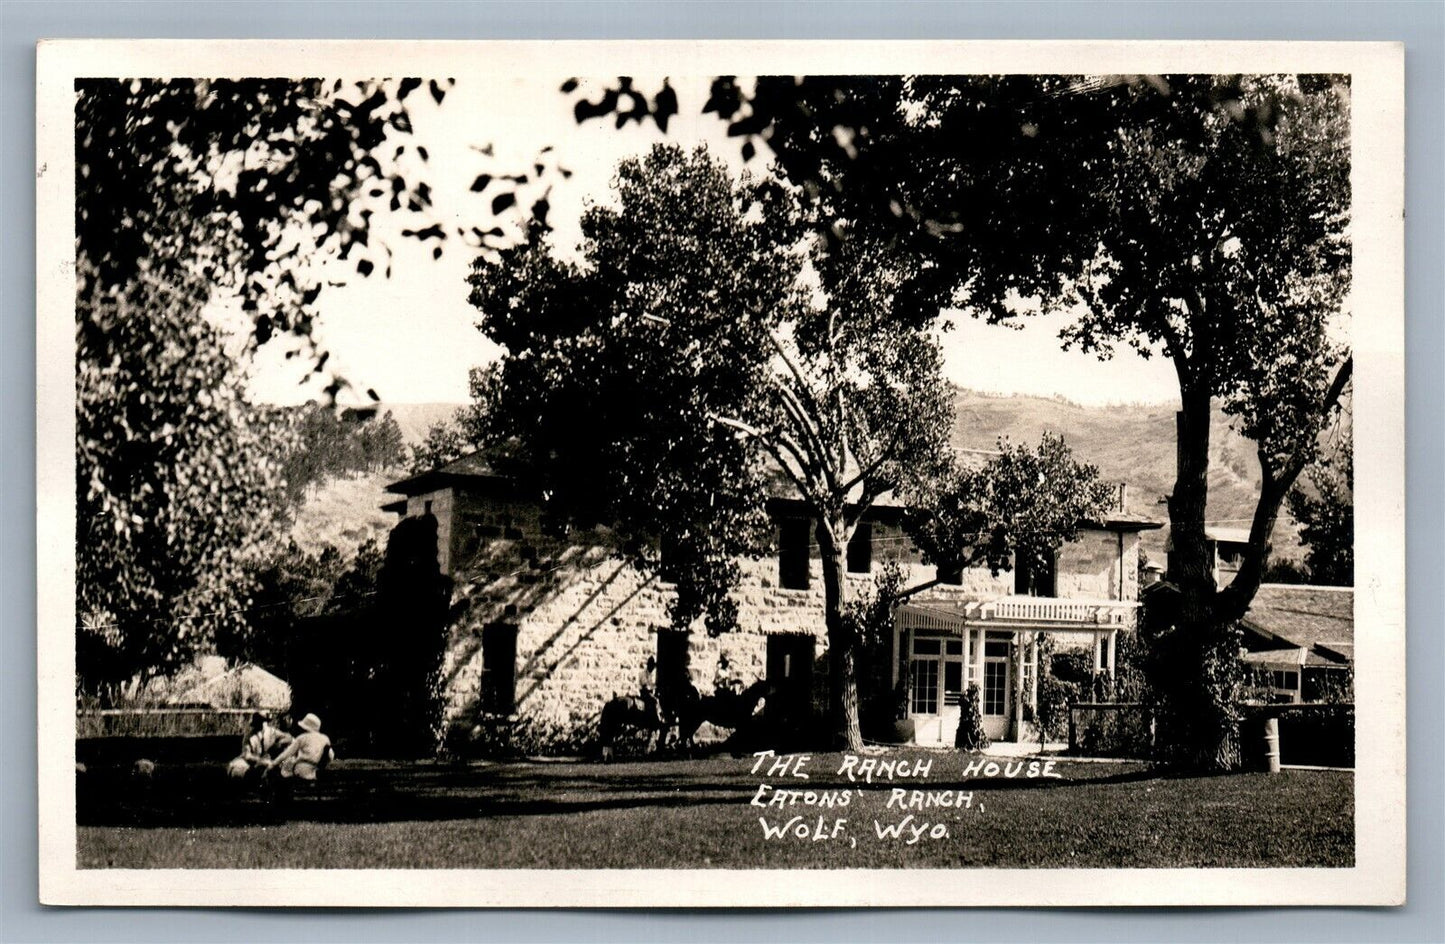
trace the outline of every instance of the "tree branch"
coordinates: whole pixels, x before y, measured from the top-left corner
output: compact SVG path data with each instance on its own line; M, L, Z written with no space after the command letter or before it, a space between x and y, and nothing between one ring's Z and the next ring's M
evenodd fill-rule
M1249 541L1240 569L1228 586L1219 592L1216 598L1216 615L1228 623L1243 618L1262 581L1268 555L1270 537L1276 524L1281 505L1306 465L1306 453L1302 450L1281 470L1273 470L1268 453L1261 447L1256 450L1262 476L1260 496L1252 517ZM1337 404L1352 374L1352 357L1348 357L1340 364L1322 402L1319 414L1322 421Z
M808 466L797 445L787 437L779 434L775 442L772 434L739 420L715 414L708 414L710 419L758 440L775 460L798 489L801 496L810 503L819 504L819 498L808 479L807 471ZM794 470L783 454L784 449L798 465L798 471Z

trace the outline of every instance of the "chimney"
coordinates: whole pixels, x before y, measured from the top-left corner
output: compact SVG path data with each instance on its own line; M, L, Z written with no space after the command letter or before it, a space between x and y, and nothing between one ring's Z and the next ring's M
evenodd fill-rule
M1118 485L1117 497L1118 509L1120 513L1127 513L1127 489L1128 487L1126 482L1119 482Z

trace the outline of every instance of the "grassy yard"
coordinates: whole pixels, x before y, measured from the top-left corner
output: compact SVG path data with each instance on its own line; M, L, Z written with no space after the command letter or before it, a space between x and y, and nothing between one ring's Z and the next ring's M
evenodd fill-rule
M418 764L338 762L321 791L278 806L232 790L216 768L160 768L153 782L142 786L96 770L81 778L77 859L81 867L284 868L754 868L1310 866L1336 867L1353 865L1353 778L1350 772L1316 771L1187 778L1163 777L1140 765L1058 762L1061 779L963 778L964 756L904 751L888 758L933 761L927 778L854 782L838 774L841 755L815 755L806 780L752 774L753 758L594 763ZM848 797L848 805L761 807L751 804L761 784ZM908 809L889 804L893 789L972 792L971 805ZM787 837L765 838L760 816L776 828L799 816ZM913 816L895 838L877 832ZM826 839L815 839L820 815Z

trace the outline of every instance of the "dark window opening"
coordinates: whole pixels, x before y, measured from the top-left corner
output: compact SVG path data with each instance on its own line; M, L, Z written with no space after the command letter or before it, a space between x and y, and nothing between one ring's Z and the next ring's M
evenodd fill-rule
M861 522L855 526L854 533L847 546L847 571L851 573L867 573L871 571L872 555L872 524L867 522Z
M963 585L963 571L961 566L947 567L941 564L937 569L937 577L940 584L955 586Z
M657 696L665 711L669 711L690 684L689 661L689 634L685 631L673 630L658 631L655 676Z
M482 674L480 690L480 707L484 712L503 715L510 715L515 707L515 670L518 627L513 624L495 623L484 627L482 637Z
M1020 550L1015 556L1015 593L1019 595L1050 597L1056 596L1057 554L1048 554L1041 562L1034 554Z
M814 636L802 634L772 634L767 637L766 662L766 677L769 687L764 710L774 722L790 725L803 722L810 715L815 641Z
M779 579L781 587L791 589L809 589L811 522L808 518L784 519L780 524L779 557Z
M423 507L423 514L428 515L432 514L433 508L433 500L425 500Z

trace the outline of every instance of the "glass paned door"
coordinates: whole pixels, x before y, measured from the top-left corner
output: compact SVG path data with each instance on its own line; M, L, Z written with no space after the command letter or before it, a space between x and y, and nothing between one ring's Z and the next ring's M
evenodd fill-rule
M935 658L915 658L911 661L911 689L912 693L910 711L913 715L934 715L938 714L939 690L939 660Z

